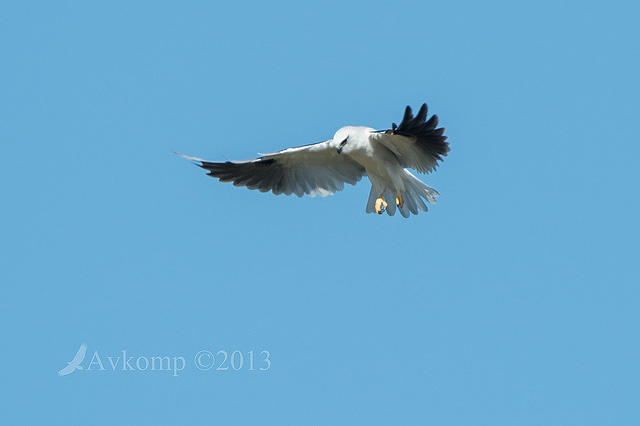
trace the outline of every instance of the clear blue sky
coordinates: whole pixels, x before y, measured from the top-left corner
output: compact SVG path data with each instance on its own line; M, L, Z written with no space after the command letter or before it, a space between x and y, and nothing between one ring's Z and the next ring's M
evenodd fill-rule
M0 320L2 324L1 424L252 424L639 425L638 386L640 378L638 243L638 114L640 55L637 5L631 2L323 2L316 5L275 2L4 2L0 8L0 116L2 211ZM429 213L409 218L365 215L368 181L327 198L278 197L218 183L172 152L179 151L214 160L245 159L261 152L325 140L344 124L359 124L382 128L400 120L405 106L426 103L441 117L453 149L436 174L420 176L443 195ZM87 371L90 355L115 356L123 350L135 357L183 356L188 364L178 375L156 371ZM270 370L202 371L194 367L194 355L199 351L270 351ZM85 341L89 350L80 370L63 377L57 375Z

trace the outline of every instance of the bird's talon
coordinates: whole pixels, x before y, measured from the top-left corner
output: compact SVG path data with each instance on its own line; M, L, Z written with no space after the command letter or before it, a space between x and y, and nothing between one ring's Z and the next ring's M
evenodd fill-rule
M376 213L379 214L383 214L384 210L385 211L388 204L381 198L383 197L378 197L376 200L375 205Z
M396 198L396 205L401 208L402 208L404 204L404 200L402 195L401 193L397 193Z

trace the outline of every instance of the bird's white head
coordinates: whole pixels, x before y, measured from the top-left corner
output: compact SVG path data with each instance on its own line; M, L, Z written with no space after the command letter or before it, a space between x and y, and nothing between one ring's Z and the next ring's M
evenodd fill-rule
M352 132L353 128L352 126L348 126L340 128L334 135L333 141L338 153L341 154L348 142L350 136Z

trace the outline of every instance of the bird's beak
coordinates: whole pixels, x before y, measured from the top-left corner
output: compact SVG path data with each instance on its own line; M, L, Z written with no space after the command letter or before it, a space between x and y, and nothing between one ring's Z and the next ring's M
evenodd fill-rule
M341 154L341 153L343 149L343 147L341 146L337 148L337 153L340 154Z

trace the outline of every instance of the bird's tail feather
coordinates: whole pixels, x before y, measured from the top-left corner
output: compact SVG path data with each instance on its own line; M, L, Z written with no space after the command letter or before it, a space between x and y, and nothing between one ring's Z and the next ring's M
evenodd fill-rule
M428 208L425 202L432 204L436 204L436 198L439 194L436 190L423 183L411 173L405 169L402 176L405 186L405 190L403 194L404 204L402 207L396 207L396 190L393 188L386 187L382 193L382 197L387 203L386 211L389 216L393 216L397 208L405 219L411 214L417 215L420 210L427 212ZM366 209L366 213L375 213L375 202L380 192L372 185Z

